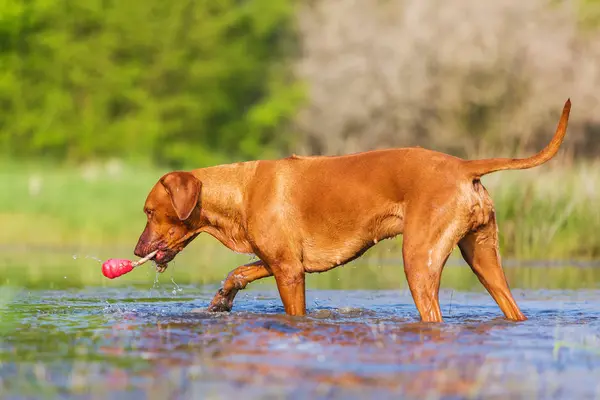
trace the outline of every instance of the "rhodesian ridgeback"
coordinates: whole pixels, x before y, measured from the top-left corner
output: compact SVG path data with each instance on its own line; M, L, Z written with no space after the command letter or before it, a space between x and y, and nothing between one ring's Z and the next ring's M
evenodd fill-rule
M209 306L210 311L230 311L237 292L253 281L273 275L286 313L295 316L305 315L305 273L326 271L353 261L379 241L403 234L402 254L407 281L422 322L442 322L438 295L442 270L456 244L465 260L509 320L522 321L526 319L514 300L501 265L498 247L498 231L493 202L479 178L494 171L532 168L548 161L557 153L566 133L571 104L567 99L554 136L548 145L536 155L521 159L501 158L469 160L418 147L377 150L342 156L291 157L280 159L243 162L165 174L151 189L144 206L147 223L134 252L140 258L158 249L154 259L160 271L200 233L207 232L234 252L254 254L259 260L232 270Z

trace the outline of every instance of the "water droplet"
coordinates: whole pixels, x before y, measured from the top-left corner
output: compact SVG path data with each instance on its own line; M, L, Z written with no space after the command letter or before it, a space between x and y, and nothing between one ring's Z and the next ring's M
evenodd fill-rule
M183 291L182 290L179 286L179 284L178 286L171 275L171 281L173 284L174 285L173 294L176 294L178 290L179 291Z

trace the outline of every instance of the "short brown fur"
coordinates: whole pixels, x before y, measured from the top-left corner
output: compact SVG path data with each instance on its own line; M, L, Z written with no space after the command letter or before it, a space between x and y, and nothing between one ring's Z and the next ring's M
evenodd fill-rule
M274 276L286 314L305 315L305 273L326 271L354 260L379 241L404 234L403 251L405 275L422 321L442 322L438 296L442 268L457 244L464 258L508 319L518 321L526 320L513 298L502 269L498 249L498 231L492 200L479 180L482 175L499 170L531 168L547 161L556 154L565 135L570 109L570 99L565 104L555 135L549 145L536 155L525 159L494 159L470 161L422 148L387 149L333 157L291 157L283 159L246 162L193 170L189 172L176 171L163 176L148 195L144 210L149 218L134 253L141 257L157 249L156 262L163 266L200 233L207 232L233 251L257 255L259 261L239 267L231 272L209 306L211 311L230 311L237 292L254 280Z

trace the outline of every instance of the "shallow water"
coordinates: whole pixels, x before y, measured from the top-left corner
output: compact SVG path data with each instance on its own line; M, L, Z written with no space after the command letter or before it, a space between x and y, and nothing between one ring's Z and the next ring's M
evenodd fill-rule
M73 398L161 398L330 398L600 398L600 290L556 291L513 291L528 320L522 323L506 322L488 294L442 290L441 299L445 324L419 324L412 299L407 291L325 291L307 291L308 317L298 318L285 317L276 290L263 289L240 292L231 314L210 313L203 311L217 288L184 286L174 296L172 285L164 284L159 287L95 288L11 293L2 312L0 355L0 397L11 399L50 397Z

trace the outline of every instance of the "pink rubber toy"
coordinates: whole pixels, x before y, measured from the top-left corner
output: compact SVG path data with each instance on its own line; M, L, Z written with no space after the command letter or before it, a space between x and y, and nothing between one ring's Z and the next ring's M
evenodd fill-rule
M130 260L124 259L109 259L103 263L102 268L102 272L105 277L112 279L123 275L133 270L134 266Z

